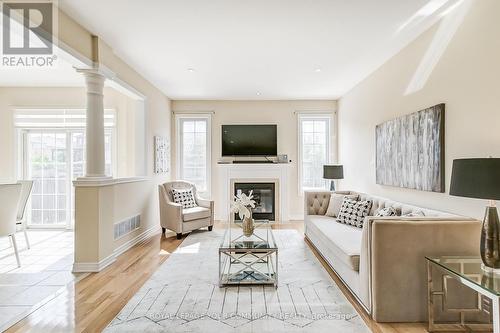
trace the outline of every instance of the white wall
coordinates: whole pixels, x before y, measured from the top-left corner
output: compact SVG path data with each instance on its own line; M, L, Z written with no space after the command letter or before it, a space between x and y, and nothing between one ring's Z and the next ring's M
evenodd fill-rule
M298 169L297 165L298 143L297 115L295 111L336 111L336 101L172 101L172 108L174 112L211 111L215 112L212 118L212 197L217 199L220 195L217 162L221 157L221 125L226 124L277 124L278 130L278 154L287 154L292 161L289 171L289 179L290 217L296 219L303 219L303 199L298 193ZM336 146L332 144L332 155L335 160ZM172 147L175 147L175 138L172 138ZM174 149L172 156L176 156Z
M446 189L448 193L453 158L500 156L500 21L498 17L500 10L500 0L481 0L472 2L470 9L421 90L405 96L405 92L434 38L447 31L437 25L422 35L342 98L339 103L339 161L344 164L346 179L340 183L342 188L367 192L422 206L479 218L483 215L485 202L480 200L453 197L445 194L418 191L377 185L375 181L375 126L380 123L442 102L446 103L445 155L446 163ZM441 39L435 46L442 46L447 40Z
M14 127L14 114L15 108L77 108L86 109L86 88L73 87L0 87L0 156L5 157L0 160L0 181L12 181L21 176L16 171L18 160L16 149L16 131ZM134 176L134 132L130 130L130 124L134 118L134 106L130 98L110 88L105 88L104 97L105 108L113 108L116 112L116 138L117 144L116 161L117 167L115 177Z

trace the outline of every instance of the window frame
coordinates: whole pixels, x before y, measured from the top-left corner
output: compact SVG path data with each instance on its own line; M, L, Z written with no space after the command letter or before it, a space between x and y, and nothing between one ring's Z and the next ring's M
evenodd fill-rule
M326 163L328 164L332 163L334 155L332 151L334 134L333 132L335 119L334 112L298 112L297 122L298 130L298 194L302 197L305 191L324 190L328 190L328 182L326 179L323 187L304 187L303 184L303 130L302 131L304 121L319 120L326 120Z
M176 144L176 175L177 179L185 179L183 175L183 130L182 123L185 121L206 121L206 173L207 177L206 182L206 190L204 191L197 188L197 192L200 196L209 198L211 195L211 183L212 179L211 172L212 167L211 163L212 159L212 117L211 113L181 113L175 115L175 124L176 128L175 132Z

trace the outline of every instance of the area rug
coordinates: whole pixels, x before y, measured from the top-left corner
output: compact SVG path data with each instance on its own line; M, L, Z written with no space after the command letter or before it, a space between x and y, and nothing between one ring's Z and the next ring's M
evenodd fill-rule
M370 331L304 241L303 236L294 230L275 230L274 235L279 248L279 284L277 289L271 286L237 286L218 288L218 248L224 230L214 230L213 232L201 231L191 233L171 256L153 275L107 327L104 332L215 332L219 333L232 332L349 332L354 333Z

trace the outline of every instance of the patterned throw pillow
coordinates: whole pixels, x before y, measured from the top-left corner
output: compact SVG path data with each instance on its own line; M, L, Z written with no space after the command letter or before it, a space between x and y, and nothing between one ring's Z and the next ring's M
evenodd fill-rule
M194 196L192 188L188 189L182 190L175 189L172 189L172 193L174 202L180 204L185 208L192 208L197 206Z
M368 215L372 205L372 201L369 200L365 201L358 201L347 198L344 198L340 212L337 219L338 222L354 226L361 228L363 227L364 219Z
M397 216L397 211L392 207L386 207L382 209L381 209L377 212L375 216L378 217L384 217Z

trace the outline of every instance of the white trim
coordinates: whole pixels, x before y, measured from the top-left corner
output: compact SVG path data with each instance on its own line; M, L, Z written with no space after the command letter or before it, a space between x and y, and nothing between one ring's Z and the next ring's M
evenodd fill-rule
M110 265L116 261L116 256L113 254L109 256L98 262L90 262L74 263L73 266L72 272L75 273L82 273L99 272Z
M94 179L89 177L87 178L83 177L73 181L73 185L76 187L100 187L121 184L137 182L149 181L151 179L147 177L136 177L114 178L109 177L105 178L98 178Z
M294 214L289 214L289 221L303 221L304 219L304 215L302 214L296 213L292 213Z
M182 149L182 130L181 123L183 119L199 120L203 120L207 122L206 141L206 173L207 177L206 181L207 187L206 191L200 191L197 189L198 193L206 194L206 197L211 197L212 192L211 190L212 168L212 113L208 112L194 112L188 113L175 114L175 130L176 152L176 179L184 179L182 171L183 150Z
M122 254L133 247L134 246L145 241L152 236L158 233L162 230L160 226L155 226L150 228L118 247L113 251L113 255L116 257L120 256Z
M132 239L123 244L115 249L112 254L98 262L88 262L74 263L72 271L74 273L95 272L99 272L112 264L116 261L118 257L136 245L145 241L152 236L160 232L160 226L155 226L146 230Z
M331 148L337 145L332 143L334 137L336 141L336 136L333 135L333 131L335 118L335 112L331 111L306 112L300 111L296 111L296 114L298 114L297 121L298 138L297 147L298 152L297 157L298 167L297 165L298 175L298 193L299 197L303 197L305 188L303 187L302 180L302 175L303 170L302 163L302 143L303 139L302 132L302 121L310 119L328 119L327 128L327 140L326 144L327 158L327 163L331 163L333 153ZM325 181L325 188L306 188L309 190L328 189Z

